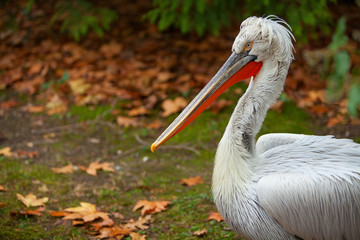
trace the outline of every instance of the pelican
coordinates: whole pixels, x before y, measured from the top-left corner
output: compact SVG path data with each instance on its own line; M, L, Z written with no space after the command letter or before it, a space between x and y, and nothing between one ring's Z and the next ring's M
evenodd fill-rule
M239 33L233 44L232 54L216 74L192 101L151 146L152 151L171 138L191 122L212 102L230 86L245 79L251 78L249 86L238 102L227 126L216 152L212 182L212 193L218 210L232 229L246 239L266 240L285 239L318 239L335 240L342 239L351 240L360 239L360 146L349 139L336 139L331 136L321 136L280 133L263 135L256 142L256 136L259 131L268 110L281 94L290 64L294 58L292 41L293 37L290 26L283 20L275 16L263 17L251 17L242 22Z

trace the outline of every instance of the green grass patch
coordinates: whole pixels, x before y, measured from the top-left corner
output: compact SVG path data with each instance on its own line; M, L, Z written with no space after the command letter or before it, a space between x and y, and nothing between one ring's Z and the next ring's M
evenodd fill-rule
M111 114L110 112L106 113L111 107L110 105L106 105L86 106L78 106L74 105L69 108L67 115L69 117L77 117L80 121L89 120L93 120L97 117L105 113L104 119L108 120L112 118Z

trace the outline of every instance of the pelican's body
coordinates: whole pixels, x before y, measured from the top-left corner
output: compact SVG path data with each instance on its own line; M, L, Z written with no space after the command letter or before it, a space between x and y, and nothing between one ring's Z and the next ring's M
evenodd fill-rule
M340 239L353 240L360 239L360 145L348 139L336 139L329 136L312 136L297 134L270 134L261 136L255 144L255 138L261 127L267 111L281 93L292 57L291 33L281 23L287 25L282 20L276 19L251 17L243 22L233 46L233 54L209 83L158 139L151 148L154 149L177 133L193 120L206 106L231 85L247 77L254 76L246 92L239 101L216 151L212 190L217 208L231 228L247 239Z

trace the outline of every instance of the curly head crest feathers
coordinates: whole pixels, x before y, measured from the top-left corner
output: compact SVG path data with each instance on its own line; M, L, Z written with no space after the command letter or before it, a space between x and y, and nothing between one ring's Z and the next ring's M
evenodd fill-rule
M273 15L264 18L258 17L250 17L243 21L240 27L240 31L233 44L232 50L239 54L242 51L247 43L251 42L253 43L253 47L249 54L258 56L257 61L263 61L268 58L271 58L281 62L291 62L294 58L293 52L294 48L292 42L292 38L295 42L295 38L291 32L291 27L283 20Z

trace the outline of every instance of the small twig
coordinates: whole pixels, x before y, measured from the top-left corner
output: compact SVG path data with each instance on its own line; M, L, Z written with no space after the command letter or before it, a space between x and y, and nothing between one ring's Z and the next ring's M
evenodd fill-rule
M148 142L140 138L140 137L136 132L135 135L134 134L136 140L141 144L146 146L150 146L151 144Z

